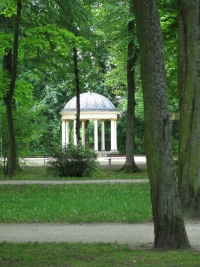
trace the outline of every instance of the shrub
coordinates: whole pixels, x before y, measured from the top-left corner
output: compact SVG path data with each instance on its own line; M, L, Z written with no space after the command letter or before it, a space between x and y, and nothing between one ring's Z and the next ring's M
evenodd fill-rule
M80 144L76 146L71 144L69 145L61 148L55 149L54 150L52 157L50 159L48 164L50 165L49 170L52 173L56 176L63 177L79 177L88 176L92 175L93 172L98 170L99 166L98 162L96 161L97 157L97 154L92 150L91 149Z

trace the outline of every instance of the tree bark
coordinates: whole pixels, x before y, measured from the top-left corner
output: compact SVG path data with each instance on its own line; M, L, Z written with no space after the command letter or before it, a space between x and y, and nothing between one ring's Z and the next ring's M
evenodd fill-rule
M8 164L7 169L8 173L7 173L11 178L15 175L17 163L16 141L15 139L14 124L13 111L12 113L13 107L13 99L17 74L18 58L18 45L19 29L21 13L21 1L17 1L17 14L15 19L14 34L13 53L10 48L5 50L5 54L3 58L3 69L5 80L5 85L7 88L6 84L6 80L10 78L10 81L7 92L3 99L6 106L7 117L8 125L8 138L9 142L8 153Z
M76 135L77 145L81 139L80 136L80 87L78 67L77 53L77 49L75 48L73 49L74 53L74 67L75 79L76 95L77 103L77 107L76 124Z
M180 107L179 136L179 161L178 170L179 188L181 196L181 202L184 216L188 218L195 217L200 217L200 160L199 162L200 154L200 98L200 64L200 1L198 0L191 1L187 0L180 0L179 3L179 51L179 103Z
M134 8L136 16L136 20L139 44L141 68L142 86L144 101L145 129L145 140L148 172L150 183L151 197L154 227L154 248L161 248L170 249L179 248L189 248L190 246L187 236L181 210L180 199L177 186L175 172L173 166L171 136L170 120L166 90L166 84L162 36L159 19L158 9L156 0L134 0Z

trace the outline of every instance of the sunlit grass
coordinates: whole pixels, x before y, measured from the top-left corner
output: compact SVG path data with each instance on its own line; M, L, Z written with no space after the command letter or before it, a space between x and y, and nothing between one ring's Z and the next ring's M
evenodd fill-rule
M147 221L152 219L149 188L149 183L135 184L113 184L107 183L105 184L94 184L72 185L0 185L0 222L61 222L78 223L83 222L87 223L96 222L126 222L133 223Z
M72 266L81 267L114 267L118 266L123 267L127 266L142 267L179 267L177 266L186 267L199 267L199 259L200 255L199 252L182 250L178 251L161 251L133 249L126 245L110 244L84 244L80 243L76 244L62 243L23 243L19 244L5 243L0 243L0 266L9 267L51 267L49 266L58 267Z

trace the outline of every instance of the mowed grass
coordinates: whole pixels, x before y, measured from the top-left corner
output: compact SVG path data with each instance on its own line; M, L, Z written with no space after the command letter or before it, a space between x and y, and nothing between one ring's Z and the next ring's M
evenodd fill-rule
M104 267L114 267L118 266L123 267L127 266L142 267L200 267L200 253L193 251L166 251L168 252L151 250L131 249L128 245L108 244L84 244L80 243L76 244L62 243L25 243L20 244L4 243L0 243L0 266L7 267L52 267Z
M117 184L106 183L104 184L87 184L77 185L73 184L69 185L12 185L0 185L0 222L60 222L77 223L108 222L127 222L132 223L150 221L152 218L150 199L149 184L145 183Z

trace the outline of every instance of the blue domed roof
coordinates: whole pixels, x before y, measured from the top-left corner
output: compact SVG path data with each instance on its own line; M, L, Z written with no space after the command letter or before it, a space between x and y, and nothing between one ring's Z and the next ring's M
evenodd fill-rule
M115 107L110 100L102 95L95 93L91 92L88 92L80 94L80 110L83 111L94 111L98 110L103 111L116 111L116 109ZM71 111L76 110L76 96L69 101L67 103L62 111Z

